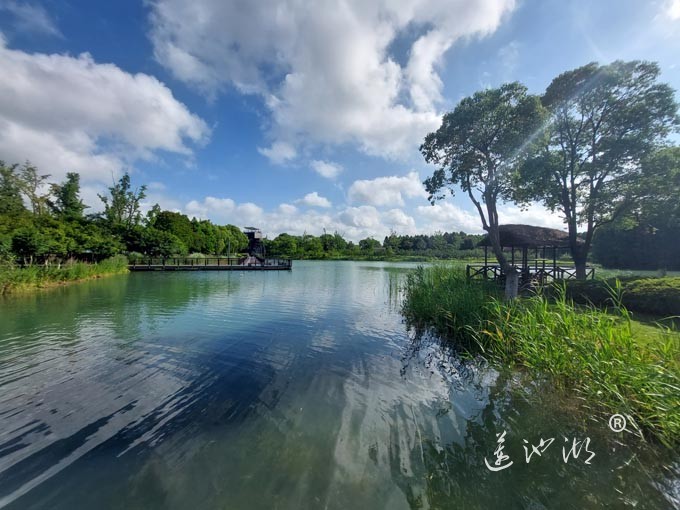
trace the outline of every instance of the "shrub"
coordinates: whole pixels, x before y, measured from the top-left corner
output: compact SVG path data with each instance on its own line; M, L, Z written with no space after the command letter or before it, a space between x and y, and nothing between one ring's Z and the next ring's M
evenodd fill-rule
M619 280L622 293L622 304L630 311L644 313L662 317L673 315L680 315L680 277L644 278L629 277ZM597 306L611 306L611 298L609 290L618 286L616 278L607 280L571 281L567 287L568 297L579 303L591 303Z

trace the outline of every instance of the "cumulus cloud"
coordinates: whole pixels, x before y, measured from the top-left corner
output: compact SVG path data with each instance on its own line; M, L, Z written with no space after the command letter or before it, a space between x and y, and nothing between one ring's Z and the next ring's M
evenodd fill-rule
M258 152L269 159L273 164L282 164L294 159L298 155L295 147L288 143L279 141L274 143L269 147L265 148L258 148Z
M212 96L231 86L244 93L260 95L271 116L271 134L278 141L296 146L303 144L354 144L368 154L397 158L409 154L427 132L438 127L442 87L439 71L445 53L460 39L491 34L515 4L515 0L404 0L372 2L361 0L318 2L314 0L265 0L254 2L231 0L151 0L151 38L156 59L179 79ZM401 63L390 51L396 39L407 43L407 59Z
M281 214L286 215L290 215L294 214L299 210L295 206L290 204L284 203L283 203L279 205L278 209Z
M209 196L200 201L192 200L186 204L184 211L188 216L204 219L209 219L219 224L225 224L230 223L238 225L257 225L262 219L264 215L264 210L256 204L249 202L238 204L233 200L229 198L221 198Z
M355 242L367 237L381 239L392 231L402 234L413 234L418 232L413 218L400 209L392 209L382 213L373 206L346 207L335 210L301 209L291 204L283 203L273 209L268 211L253 203L244 203L240 204L229 198L206 197L201 200L192 200L182 208L183 212L191 217L211 220L219 224L232 224L240 226L255 226L263 229L266 236L273 238L284 232L294 235L310 234L317 235L327 232L337 232L347 239Z
M306 195L301 199L296 200L294 203L311 207L316 207L327 208L331 207L331 202L326 198L320 195L316 192L311 192Z
M13 19L15 28L20 32L28 32L39 33L54 36L60 36L62 35L57 26L45 9L44 7L26 2L20 2L12 0L4 0L0 4L0 12L6 12L10 14Z
M54 179L63 178L66 172L73 171L80 173L85 184L91 182L108 183L137 158L151 158L158 149L190 156L192 152L189 143L203 143L210 134L205 123L174 98L172 92L154 77L144 74L129 74L112 64L97 64L88 53L75 57L63 55L32 54L8 48L0 37L0 128L0 153L5 160L13 162L29 159L43 172L52 174Z
M341 165L332 162L328 162L320 160L313 160L311 164L312 169L320 175L326 178L330 179L334 179L341 173L343 169Z
M341 212L339 218L342 223L347 226L364 228L373 230L380 226L381 221L379 213L375 207L371 206L361 206L359 207L350 207Z
M425 222L427 230L434 231L446 231L450 232L459 231L463 231L469 233L482 233L483 231L480 218L475 214L469 212L450 202L443 201L438 202L434 205L418 206L416 209L417 215Z
M395 176L381 177L370 180L358 180L353 183L349 189L348 196L351 202L376 206L404 206L404 197L427 197L424 187L417 172L413 171L402 177Z
M418 206L416 210L417 214L422 221L419 225L421 229L431 232L439 230L444 231L463 231L469 233L484 233L479 215L475 212L468 211L450 202L442 201L432 206ZM524 209L509 203L498 206L499 224L527 224L565 230L565 224L557 213L552 213L539 204L535 203Z
M403 210L397 208L386 211L383 215L383 220L386 225L403 234L407 233L410 234L416 232L416 226L414 218L406 214Z
M503 205L498 208L499 220L500 224L527 224L563 230L566 230L566 226L562 218L557 213L553 213L539 204L535 203L526 208L522 209L520 207L512 205Z

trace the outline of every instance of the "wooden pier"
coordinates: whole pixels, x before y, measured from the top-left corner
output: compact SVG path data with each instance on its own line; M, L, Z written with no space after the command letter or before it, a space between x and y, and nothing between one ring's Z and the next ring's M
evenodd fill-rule
M207 257L205 258L151 258L131 261L128 267L129 271L267 271L292 270L292 259L257 259L253 257Z

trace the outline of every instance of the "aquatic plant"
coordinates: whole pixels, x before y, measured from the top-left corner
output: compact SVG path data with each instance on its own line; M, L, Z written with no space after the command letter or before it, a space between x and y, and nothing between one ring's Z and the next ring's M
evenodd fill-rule
M0 294L6 294L14 291L45 287L60 283L87 279L105 275L127 272L128 261L125 256L119 255L102 260L97 263L75 262L49 266L37 265L22 268L12 265L0 265Z

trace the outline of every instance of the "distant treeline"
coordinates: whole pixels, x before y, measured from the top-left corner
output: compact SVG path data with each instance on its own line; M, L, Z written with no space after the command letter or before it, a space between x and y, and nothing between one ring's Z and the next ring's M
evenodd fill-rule
M360 258L386 259L399 258L436 258L447 259L481 257L484 252L476 246L483 236L463 233L436 233L432 235L399 235L393 233L385 237L382 243L378 240L370 237L361 240L357 243L346 240L337 232L333 234L295 236L284 233L271 240L266 241L267 254L272 256L299 259L327 259Z
M195 252L216 255L224 255L244 250L248 243L246 236L238 227L232 225L220 226L205 220L190 219L185 215L175 212L162 210L157 204L144 216L141 211L140 204L145 197L145 185L133 190L129 175L125 174L120 180L108 189L108 193L99 196L104 206L103 212L95 214L84 214L89 207L80 199L80 178L78 173L69 173L63 183L48 183L49 175L40 175L35 167L27 163L23 165L8 165L0 161L0 260L17 263L22 266L59 264L67 260L98 261L119 254L154 256L184 255Z
M22 266L59 264L67 260L98 261L119 254L137 257L149 256L160 257L183 256L193 253L222 256L243 252L249 244L244 233L235 225L216 225L207 220L192 219L181 213L163 210L157 205L143 215L139 205L145 198L146 187L132 188L130 177L126 174L99 197L105 209L98 214L85 214L89 207L80 199L80 176L76 173L68 173L65 182L48 184L49 175L41 175L33 165L7 165L0 161L0 262L12 262ZM598 229L593 245L592 261L607 267L630 269L657 269L680 270L680 192L680 148L674 147L657 152L647 164L659 166L659 184L649 187L649 193L615 221ZM355 244L336 232L332 234L295 236L284 233L264 242L267 256L300 259L480 259L484 252L477 246L483 236L459 232L428 235L399 235L394 232L380 241L369 236Z

